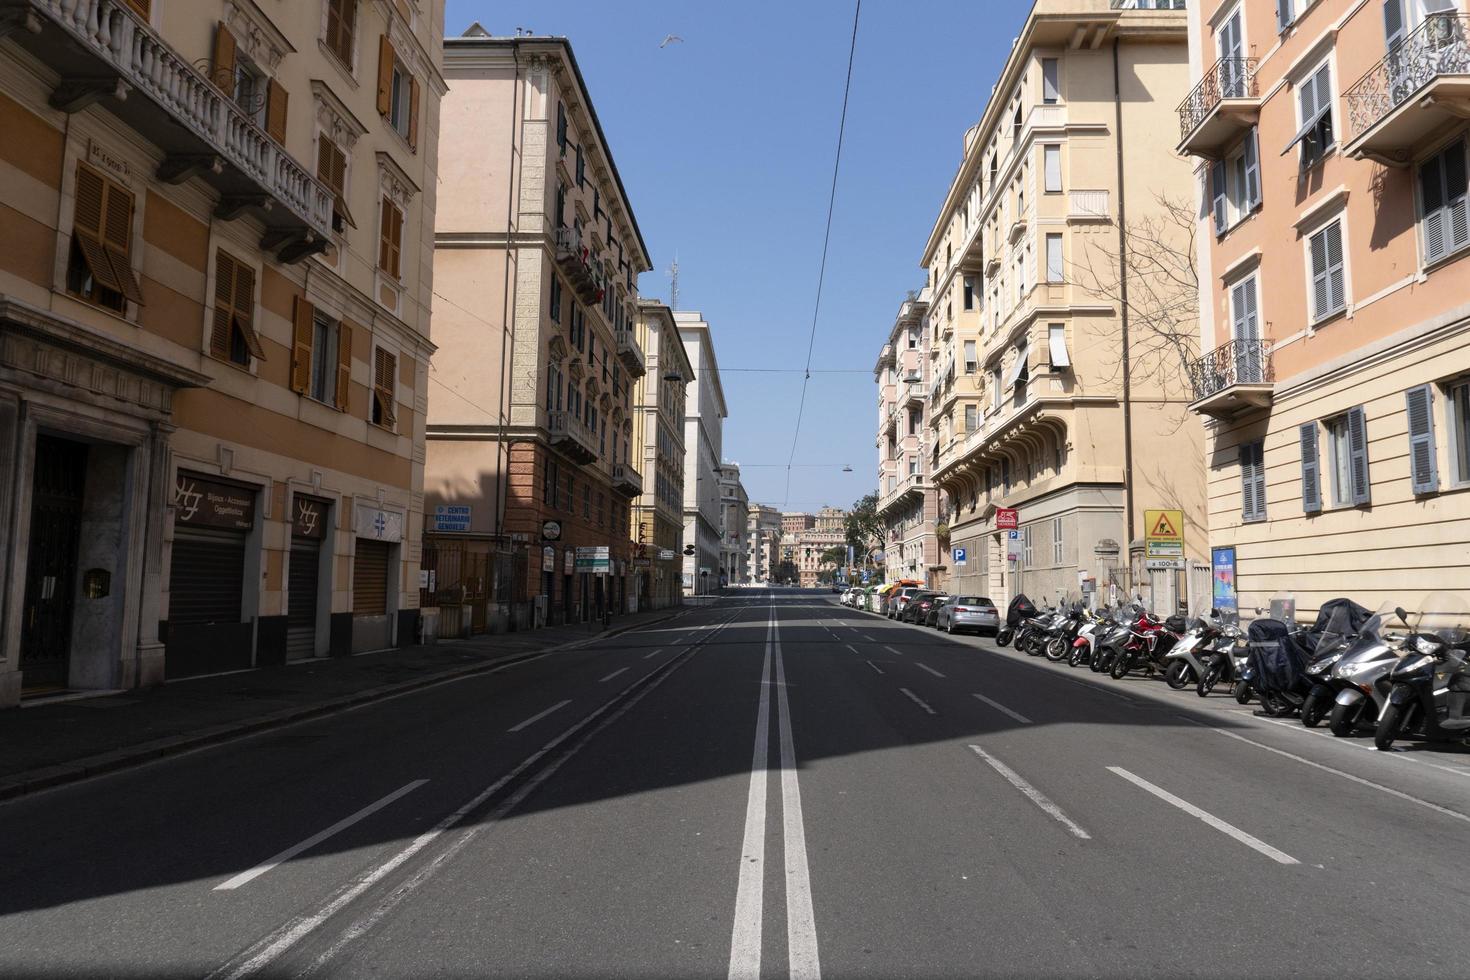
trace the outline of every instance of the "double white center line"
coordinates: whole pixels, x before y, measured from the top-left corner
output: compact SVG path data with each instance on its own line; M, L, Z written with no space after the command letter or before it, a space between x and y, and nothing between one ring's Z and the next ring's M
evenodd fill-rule
M762 671L745 827L741 855L728 974L730 980L759 980L761 970L767 795L771 732L770 713L771 670L773 662L777 697L787 922L788 972L793 979L820 980L820 968L800 795L778 622L773 605L770 616Z

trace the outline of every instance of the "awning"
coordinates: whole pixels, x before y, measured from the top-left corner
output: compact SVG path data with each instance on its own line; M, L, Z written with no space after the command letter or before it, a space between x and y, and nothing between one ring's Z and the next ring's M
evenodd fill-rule
M1020 379L1022 372L1026 370L1029 352L1027 348L1023 347L1018 349L1017 357L1007 378L1005 384L1006 388L1014 387Z
M1049 349L1051 365L1054 368L1067 368L1071 366L1065 342L1065 329L1061 327L1052 327L1049 331Z
M1283 156L1290 152L1300 141L1308 136L1318 125L1330 110L1330 104L1320 109L1307 121L1303 125L1291 140L1281 152Z

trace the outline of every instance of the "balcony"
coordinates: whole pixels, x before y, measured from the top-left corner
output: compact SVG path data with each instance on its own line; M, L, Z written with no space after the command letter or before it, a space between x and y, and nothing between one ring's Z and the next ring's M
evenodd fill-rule
M903 401L908 404L922 405L926 397L926 391L921 381L914 381L906 385L904 395Z
M642 377L646 372L646 367L644 355L632 330L623 330L616 333L616 353L623 366L632 377Z
M1470 114L1470 46L1467 42L1469 15L1438 12L1427 17L1424 22L1344 93L1348 128L1343 150L1354 158L1367 158L1392 166L1404 166L1427 144L1445 129Z
M1110 217L1109 206L1109 190L1073 190L1069 192L1069 219L1078 220L1106 220Z
M1269 342L1262 340L1232 340L1188 365L1194 395L1191 411L1218 419L1226 419L1246 411L1269 407L1272 401L1274 375Z
M549 412L547 427L551 445L578 463L590 463L597 459L599 454L596 439L579 417L564 411Z
M613 489L633 497L641 495L643 491L641 476L637 469L630 465L620 463L612 465L612 481Z
M1204 77L1179 106L1180 134L1179 153L1217 159L1257 121L1260 105L1256 75L1257 59L1253 57L1220 59L1204 73Z
M592 263L589 247L585 243L581 234L575 227L563 227L556 228L556 261L580 301L587 305L601 303L603 292L600 277Z
M165 152L156 178L176 184L198 175L221 195L215 215L225 221L252 210L266 222L267 233L260 247L276 252L281 262L293 263L325 249L331 240L332 193L190 63L136 16L124 0L5 0L0 28L11 27L8 36L61 78L49 101L54 108L70 114L97 102Z

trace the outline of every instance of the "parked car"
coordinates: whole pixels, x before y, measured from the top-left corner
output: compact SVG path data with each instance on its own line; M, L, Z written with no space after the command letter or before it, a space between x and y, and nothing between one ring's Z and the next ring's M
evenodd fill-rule
M901 619L902 613L911 599L923 589L917 586L904 586L890 594L888 603L885 612L889 619Z
M929 608L922 616L922 624L927 627L937 627L937 618L939 613L945 605L952 601L952 597L947 594L940 594L935 596Z
M842 605L855 608L865 591L860 588L854 587L846 590L842 595L839 601Z
M1000 616L997 608L989 598L973 595L962 595L954 597L940 608L936 618L936 628L948 633L967 631L981 632L986 630L993 635L999 630Z
M918 590L911 595L909 599L903 606L898 617L901 622L922 624L922 618L928 611L932 605L933 599L941 593L930 590Z

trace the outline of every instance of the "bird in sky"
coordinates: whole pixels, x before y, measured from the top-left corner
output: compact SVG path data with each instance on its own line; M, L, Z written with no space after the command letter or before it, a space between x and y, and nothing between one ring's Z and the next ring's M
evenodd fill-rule
M684 39L676 34L669 33L662 41L659 45L661 49L666 47L672 43L683 43Z

